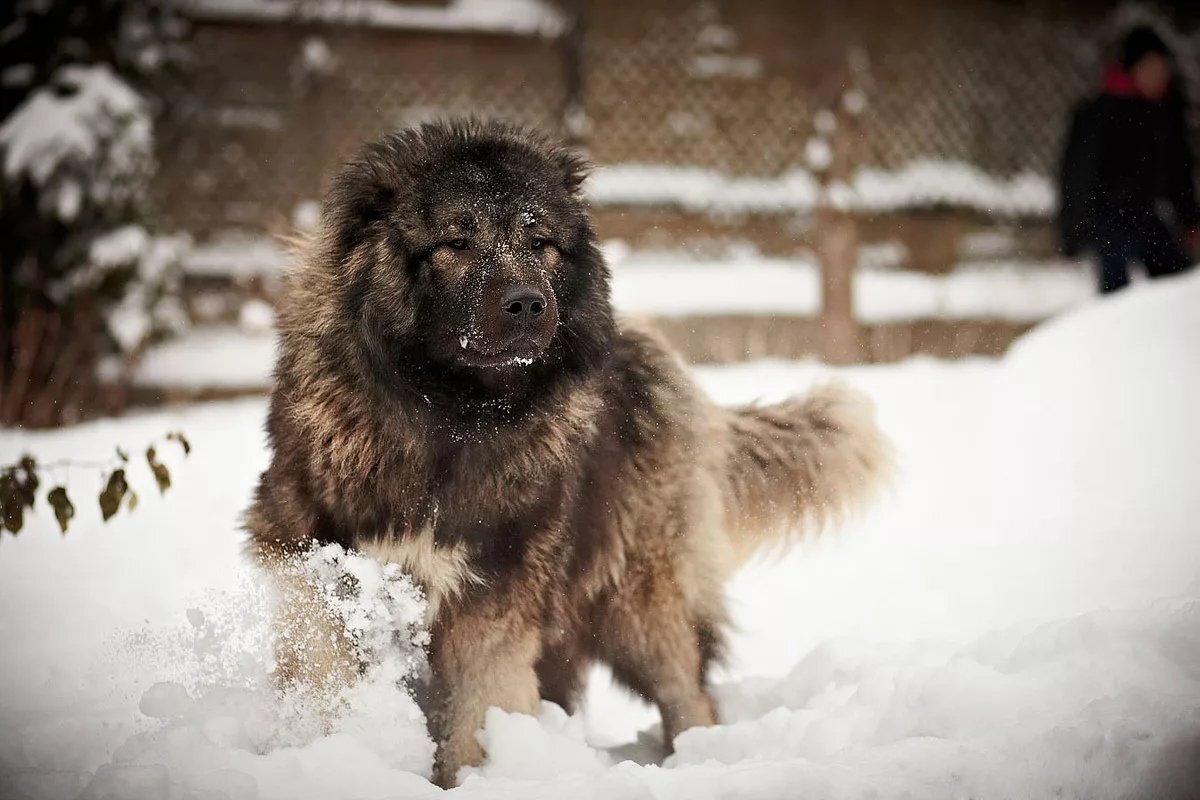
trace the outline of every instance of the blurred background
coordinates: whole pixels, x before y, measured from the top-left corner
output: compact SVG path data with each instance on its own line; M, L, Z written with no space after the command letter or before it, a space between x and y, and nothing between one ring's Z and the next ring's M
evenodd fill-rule
M653 319L694 363L722 363L761 358L814 358L833 363L886 362L923 354L940 357L997 356L1030 326L1096 295L1091 261L1059 256L1055 222L1059 164L1073 107L1097 91L1128 30L1149 25L1171 49L1181 105L1195 109L1200 8L1187 2L1119 4L1081 0L839 0L161 0L108 1L19 0L0 9L0 425L51 426L139 405L266 392L273 358L273 308L288 259L280 239L317 224L323 182L365 139L426 120L461 115L502 118L548 131L579 145L597 166L586 189L613 272L617 310ZM1200 128L1189 109L1187 135L1195 144Z

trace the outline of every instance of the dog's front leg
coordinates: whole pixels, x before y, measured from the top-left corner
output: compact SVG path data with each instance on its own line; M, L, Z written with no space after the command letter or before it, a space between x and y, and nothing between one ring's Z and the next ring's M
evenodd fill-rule
M446 608L434 628L430 659L438 708L431 719L438 748L433 781L446 788L456 785L459 770L465 766L476 766L482 761L483 751L476 734L483 724L486 710L493 705L510 712L536 713L539 697L535 665L540 654L540 635L533 615L522 613L521 605L510 598L493 598L468 607Z

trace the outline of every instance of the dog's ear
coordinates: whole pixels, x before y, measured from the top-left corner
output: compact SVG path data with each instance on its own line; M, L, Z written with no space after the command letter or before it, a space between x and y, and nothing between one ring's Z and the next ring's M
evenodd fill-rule
M323 205L322 214L327 236L331 237L340 258L344 258L371 236L388 217L396 205L398 198L394 157L382 143L374 143L345 165L332 181Z
M564 186L571 195L578 196L582 195L582 187L591 170L591 164L582 154L568 148L558 148L554 155L554 161L562 173Z

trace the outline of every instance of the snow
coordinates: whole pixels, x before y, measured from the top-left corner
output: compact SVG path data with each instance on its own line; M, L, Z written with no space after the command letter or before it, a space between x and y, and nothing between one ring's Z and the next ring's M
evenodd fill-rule
M842 104L844 109L849 113L853 115L858 115L865 111L868 104L866 94L861 90L857 89L853 89L846 92L842 98Z
M818 136L809 138L805 148L805 158L810 167L817 172L823 172L831 166L833 158L832 150L827 140Z
M855 313L862 322L877 323L916 319L999 319L1022 322L1035 321L1087 301L1094 293L1093 280L1086 270L1071 264L1038 265L1018 262L966 262L945 275L876 268L860 268L855 279ZM663 254L639 253L617 263L614 269L613 293L616 309L629 314L664 316L681 315L768 314L814 316L820 310L820 277L817 265L811 261L739 256L726 261L696 262ZM870 253L876 260L895 256L891 250Z
M50 289L55 296L63 299L78 292L95 290L113 273L128 270L130 275L121 298L104 310L107 330L123 353L132 352L155 333L181 333L189 323L178 297L181 259L191 246L187 236L153 235L139 224L126 224L97 235L90 243L86 263L72 270Z
M129 223L94 239L89 246L89 263L99 269L108 270L131 263L141 255L149 244L150 236L143 226Z
M856 207L877 211L918 206L946 205L975 209L989 214L1012 215L1050 215L1055 207L1055 193L1050 183L1044 176L1029 172L1022 172L1006 179L990 175L972 164L930 160L918 160L899 170L893 171L865 168L859 170L852 185Z
M298 203L293 208L291 217L293 226L299 231L306 232L315 230L320 223L321 209L320 202L315 200L306 200Z
M585 186L589 199L598 205L651 205L674 206L690 211L713 212L774 212L792 210L808 210L815 206L819 193L819 184L808 171L800 169L791 170L775 178L750 178L729 176L719 172L698 167L676 167L661 165L626 164L598 167L589 178Z
M602 751L587 744L582 717L569 715L554 703L542 702L537 718L526 714L508 713L496 708L489 709L480 740L491 757L480 768L469 768L466 774L473 777L496 778L525 781L536 780L553 780L564 776L599 775L612 766L614 761Z
M275 315L274 308L268 303L259 299L252 299L244 302L239 312L238 323L241 330L253 335L269 334L274 331Z
M849 185L823 201L817 179L806 170L794 169L773 178L742 178L698 167L628 164L599 167L589 180L587 190L592 202L604 205L659 205L712 213L805 212L824 202L849 209L876 212L945 205L1005 216L1047 216L1054 210L1055 193L1047 177L1026 171L1007 177L995 176L967 163L920 158L895 171L864 167L856 171ZM821 152L814 153L810 142L806 158L815 169L821 169ZM818 131L825 133L830 124L818 122Z
M144 100L104 64L63 66L56 71L50 84L38 88L0 124L0 143L5 177L11 180L27 180L39 188L41 200L65 222L73 221L81 209L85 190L80 181L86 181L87 197L100 204L123 191L123 183L140 174L152 159L152 125Z
M193 248L184 258L184 271L191 275L205 277L232 277L241 279L275 277L282 273L289 261L287 253L274 238L237 232L228 232ZM311 214L310 209L306 209L299 214Z
M1089 268L1074 264L1032 265L1020 262L964 262L951 272L941 275L905 271L861 270L856 285L855 312L859 319L868 322L885 322L912 319L986 319L1019 322L1036 322L1091 300L1094 295L1094 280Z
M196 20L234 20L248 22L268 22L293 19L363 25L390 29L497 33L551 37L561 34L566 24L561 12L546 0L450 0L445 3L396 3L385 0L335 0L317 3L297 3L292 0L186 0L187 13Z
M1200 315L1200 274L1139 285L1036 328L999 361L931 361L837 369L811 363L769 362L696 370L701 383L722 403L782 397L832 375L870 393L898 452L901 470L890 496L845 529L780 558L755 560L728 587L735 623L731 663L714 676L721 726L684 732L673 756L656 766L656 716L595 674L584 713L571 717L544 705L537 718L492 711L480 736L492 755L456 793L462 797L699 798L1189 798L1200 783L1200 537L1194 454L1200 450ZM191 457L162 447L174 486L161 498L144 463L130 464L129 479L143 501L104 526L92 501L102 477L86 469L59 470L79 508L72 530L63 537L41 504L21 535L0 540L0 798L420 798L439 794L426 782L431 748L411 700L383 672L369 673L329 720L295 697L267 689L270 594L245 563L237 519L267 458L262 432L265 402L256 399L177 408L43 433L9 430L0 437L0 463L30 449L42 458L97 459L183 429L194 445ZM362 594L329 596L364 612L354 622L377 668L394 652L402 674L414 650L380 645L389 631L419 637L420 602L398 576L336 548L315 553L308 567L335 583L352 573Z
M151 686L142 696L139 701L138 708L141 713L148 717L167 720L177 718L184 717L191 708L193 701L185 687L180 684L172 682L158 682Z
M337 59L324 39L317 37L309 37L303 42L297 65L304 73L317 76L326 76L336 72Z
M261 390L268 385L276 351L276 339L273 329L255 332L251 325L198 327L148 350L137 367L135 382L143 385L197 389L215 387L234 391Z
M721 77L745 80L757 78L761 75L763 69L761 60L755 56L735 55L720 53L701 53L693 56L687 66L687 72L690 76L701 80Z

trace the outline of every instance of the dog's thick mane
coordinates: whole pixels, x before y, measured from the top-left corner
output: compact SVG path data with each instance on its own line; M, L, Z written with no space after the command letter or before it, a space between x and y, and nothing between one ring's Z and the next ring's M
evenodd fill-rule
M608 271L581 200L581 187L590 167L580 155L534 132L512 125L471 119L446 125L432 123L386 136L369 145L334 178L324 203L321 230L290 242L296 266L289 276L279 324L283 354L276 378L285 379L291 374L322 375L325 382L354 382L365 390L390 389L392 401L444 402L449 408L471 408L485 416L497 410L496 422L518 418L538 402L538 394L560 379L578 380L587 373L603 367L611 351L615 325L608 299ZM480 376L425 359L417 333L422 322L413 311L419 304L389 304L383 309L372 308L370 282L374 270L391 269L414 275L428 251L428 243L408 220L419 217L431 180L466 161L502 157L523 159L554 166L559 180L576 203L573 237L561 244L564 258L583 279L564 285L560 330L547 353L530 367L512 375L498 398L496 387L480 381ZM301 368L288 368L292 359L308 362ZM380 323L381 312L388 317L387 330Z

